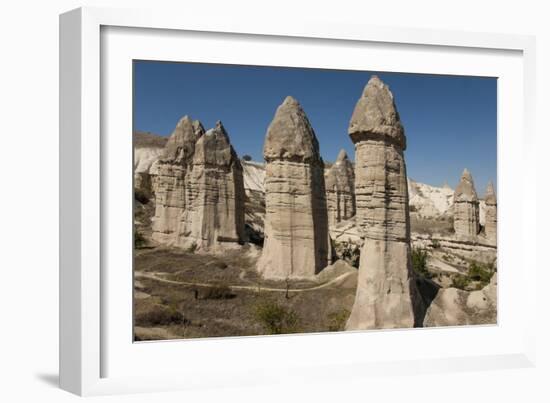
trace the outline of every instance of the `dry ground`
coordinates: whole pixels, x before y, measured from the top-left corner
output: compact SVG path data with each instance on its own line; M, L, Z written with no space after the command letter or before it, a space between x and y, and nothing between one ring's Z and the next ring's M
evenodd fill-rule
M291 323L283 329L274 333L304 333L342 330L351 309L355 295L356 281L356 270L351 268L335 269L326 273L316 281L296 281L290 282L262 281L253 269L259 254L257 248L251 245L219 255L194 253L164 248L138 249L135 256L135 286L134 301L135 339L139 340L256 335L269 334L274 332L258 315L258 311L264 307L285 313Z

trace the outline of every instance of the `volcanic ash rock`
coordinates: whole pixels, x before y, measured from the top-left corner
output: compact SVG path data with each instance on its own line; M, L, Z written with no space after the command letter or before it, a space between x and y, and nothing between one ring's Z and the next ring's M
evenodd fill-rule
M155 196L156 205L152 228L153 232L152 237L155 241L168 245L179 245L182 234L182 222L183 214L189 202L186 190L186 176L191 167L196 141L205 133L199 121L194 122L186 115L179 121L164 148L162 155L151 168L152 186Z
M485 199L485 235L488 241L496 245L497 241L497 201L493 186L491 182L487 186L486 192Z
M479 203L472 176L466 168L462 175L454 194L454 227L455 233L458 238L476 238L479 231Z
M196 141L191 170L186 183L188 205L183 216L183 237L180 246L201 249L215 249L224 245L228 246L232 243L242 243L244 239L244 205L245 195L242 166L231 144L226 131L221 122L217 122L216 127L209 130Z
M330 263L331 249L328 227L323 161L320 156L317 138L304 112L298 102L293 97L287 97L277 110L274 118L267 131L264 147L264 157L266 161L266 176L265 180L266 200L265 231L264 249L258 264L258 270L265 278L302 278L314 276Z
M153 223L153 240L166 245L197 249L212 249L226 242L242 242L244 230L244 190L242 168L225 130L220 122L212 129L205 133L200 122L192 120L186 116L177 125L165 147L163 155L151 169L154 173L153 186L156 196L156 208Z
M345 150L341 150L335 163L327 171L325 175L326 194L329 225L333 226L342 221L353 217L355 213L354 169L352 164L349 160Z
M152 166L160 157L163 153L165 145L168 139L164 137L155 135L147 132L136 131L133 133L134 153L134 189L149 198L153 195L151 178L150 175L150 170Z
M441 288L427 310L424 321L424 327L453 326L466 325L495 324L497 317L497 272L492 277L490 283L482 289L469 292L454 288Z
M356 154L355 158L356 166L355 173L356 215L365 239L361 252L358 283L354 306L346 327L348 330L390 328L406 328L415 326L415 312L420 310L420 298L413 278L410 248L410 228L406 169L403 152L406 145L404 131L389 88L378 77L373 76L369 81L361 97L357 103L349 125L349 135L355 144Z

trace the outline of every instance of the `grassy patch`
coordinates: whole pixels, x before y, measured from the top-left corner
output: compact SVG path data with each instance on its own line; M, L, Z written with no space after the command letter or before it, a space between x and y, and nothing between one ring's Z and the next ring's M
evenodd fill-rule
M481 289L487 285L488 285L495 271L494 264L486 264L478 262L471 262L467 272L465 275L459 274L454 274L452 278L452 287L464 290L475 289Z
M254 312L254 316L268 334L277 334L292 333L296 332L299 321L297 314L293 310L288 309L276 302L271 300L259 302L255 307Z
M350 311L346 309L342 309L332 313L328 315L329 321L329 331L341 331L345 330L345 326L348 319L350 315Z
M147 311L136 314L135 321L135 326L166 326L176 324L181 324L185 322L185 320L182 314L174 308L172 307L161 305L154 305Z
M226 299L230 299L235 297L235 295L227 285L223 284L219 284L212 287L207 288L203 295L200 297L203 299L212 299L217 300Z

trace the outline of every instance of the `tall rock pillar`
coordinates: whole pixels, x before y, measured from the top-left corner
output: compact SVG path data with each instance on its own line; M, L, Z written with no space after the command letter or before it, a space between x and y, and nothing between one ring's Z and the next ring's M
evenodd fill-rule
M336 162L332 166L326 173L325 178L327 198L327 204L329 225L333 226L343 220L347 220L355 215L354 167L349 160L346 152L342 149L338 155Z
M191 120L187 115L179 121L165 146L161 156L155 164L153 179L153 187L156 197L155 214L152 227L152 238L156 241L168 245L177 245L182 232L182 216L189 202L186 190L186 177L193 159L196 141L204 134L204 130L200 122Z
M465 168L454 194L454 228L456 236L460 238L476 238L479 231L479 203L472 176L470 172Z
M346 327L349 330L391 328L409 328L415 325L414 308L420 301L413 276L410 248L410 230L407 177L403 152L406 147L406 140L400 118L395 106L393 96L389 89L377 76L373 76L369 81L356 105L349 126L349 134L355 145L356 155L355 183L357 218L365 239L361 252L357 290L354 305Z
M183 216L183 237L180 246L201 249L215 249L223 245L227 246L233 243L242 243L244 239L244 203L245 195L242 165L230 142L228 135L222 123L218 121L215 127L209 130L197 140L192 165L192 169L186 182L188 193L188 205Z
M331 253L325 192L324 165L320 156L318 141L308 119L300 105L295 99L289 96L278 108L267 132L263 151L266 162L266 176L265 181L266 199L265 236L263 252L258 263L258 271L266 278L304 278L313 276L330 263Z
M490 181L486 189L485 200L486 209L485 212L485 235L488 241L495 245L496 245L497 241L497 201L493 186Z

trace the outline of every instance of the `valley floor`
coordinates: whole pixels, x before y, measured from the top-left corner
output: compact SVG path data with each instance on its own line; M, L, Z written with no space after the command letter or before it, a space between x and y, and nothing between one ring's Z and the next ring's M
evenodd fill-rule
M279 333L310 333L343 330L354 300L357 277L357 270L341 263L328 268L324 274L314 281L262 281L253 269L260 252L253 246L245 246L240 250L231 251L222 256L188 252L165 248L136 249L135 262L135 288L134 299L135 341L147 340L231 336L261 335Z

